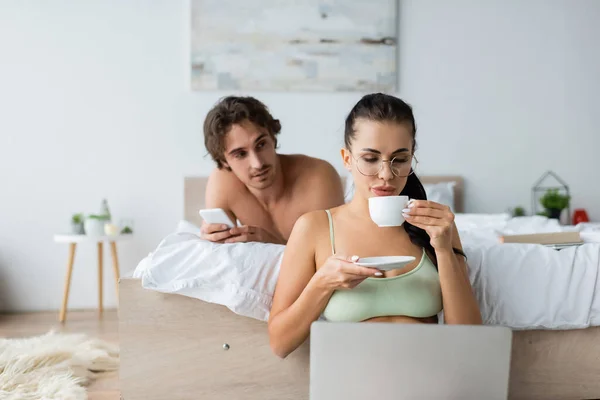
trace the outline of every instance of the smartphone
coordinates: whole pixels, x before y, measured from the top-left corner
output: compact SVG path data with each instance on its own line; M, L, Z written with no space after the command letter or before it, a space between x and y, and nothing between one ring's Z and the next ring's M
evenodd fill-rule
M212 224L221 224L225 225L230 229L236 226L224 210L220 208L215 208L211 209L203 209L198 211L200 215L207 223Z

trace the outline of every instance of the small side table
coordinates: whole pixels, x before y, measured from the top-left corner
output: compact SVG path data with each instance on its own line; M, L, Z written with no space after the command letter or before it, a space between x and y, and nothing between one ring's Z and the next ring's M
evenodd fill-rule
M66 318L67 305L68 301L71 279L77 244L87 242L97 244L98 270L98 307L100 316L103 311L103 244L107 241L110 245L113 264L113 269L115 277L117 298L118 300L118 284L120 276L116 242L131 239L133 234L116 235L108 236L96 236L65 234L58 234L54 236L54 241L58 243L69 243L69 255L67 264L62 305L59 316L59 321L64 322Z

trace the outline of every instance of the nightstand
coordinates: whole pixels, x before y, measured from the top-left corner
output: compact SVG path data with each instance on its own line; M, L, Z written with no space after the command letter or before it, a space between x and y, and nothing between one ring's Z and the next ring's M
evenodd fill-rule
M66 318L66 314L71 280L77 244L82 243L96 243L97 247L98 271L98 306L99 314L103 313L103 253L104 243L109 243L111 251L113 270L115 278L117 298L118 300L118 283L120 275L117 248L117 242L131 239L133 235L131 234L104 236L76 235L71 234L58 234L54 236L54 241L58 243L69 243L69 250L67 268L65 279L62 305L59 316L59 321L64 322Z

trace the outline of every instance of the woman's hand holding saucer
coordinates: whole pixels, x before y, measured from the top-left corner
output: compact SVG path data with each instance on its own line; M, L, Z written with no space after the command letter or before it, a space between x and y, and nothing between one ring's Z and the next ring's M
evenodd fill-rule
M443 250L452 250L454 215L449 207L432 201L424 200L413 200L409 200L408 208L404 209L402 214L407 222L426 231L430 238L430 242L432 246L436 251Z
M359 260L358 256L347 257L337 254L329 257L325 262L322 267L318 269L315 275L319 286L324 289L330 291L341 289L351 289L355 287L368 277L378 276L379 277L383 275L382 272L374 268L359 266L354 263Z

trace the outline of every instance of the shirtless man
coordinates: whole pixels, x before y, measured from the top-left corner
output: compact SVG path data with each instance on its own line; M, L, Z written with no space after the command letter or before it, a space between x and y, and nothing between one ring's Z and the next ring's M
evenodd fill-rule
M223 99L212 108L204 122L205 146L218 167L209 176L206 191L206 208L223 208L233 221L239 220L242 225L229 230L223 225L203 223L202 238L210 241L222 243L249 242L259 242L285 244L297 219L302 215L310 211L334 207L344 203L342 183L339 175L332 165L323 160L302 155L285 155L276 153L277 137L281 129L280 121L273 118L266 106L255 98L230 96Z

